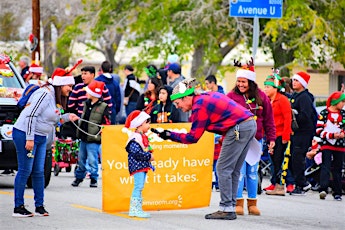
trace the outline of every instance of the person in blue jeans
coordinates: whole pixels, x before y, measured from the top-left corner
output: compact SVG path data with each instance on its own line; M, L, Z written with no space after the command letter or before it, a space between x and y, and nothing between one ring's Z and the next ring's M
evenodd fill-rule
M67 105L67 98L74 84L74 77L63 69L57 68L53 73L52 77L49 81L31 94L25 107L20 114L13 128L13 139L17 153L18 167L18 171L15 178L14 189L14 206L13 217L31 217L35 215L25 208L24 197L24 193L28 178L31 174L35 205L35 213L39 216L50 216L44 206L44 168L46 153L47 136L53 132L55 125L70 121L74 121L80 118L76 115L71 113L62 114Z
M266 135L268 147L268 151L272 151L275 145L276 133L271 102L267 95L260 89L255 81L256 79L256 74L254 71L254 64L252 59L247 65L243 66L237 61L235 61L235 66L242 67L236 71L236 78L237 78L235 86L227 95L227 96L253 113L257 126L257 131L255 135L255 139L260 142L261 148L262 150L262 139L264 135ZM257 191L259 175L258 174L258 164L260 159L257 159L257 162L248 163L246 159L241 169L241 174L239 180L239 186L237 191L236 212L239 215L244 215L244 202L243 189L245 179L248 193L247 206L249 215L260 215L260 211L257 206Z
M102 99L102 92L105 86L104 82L93 80L85 89L87 94L88 100L84 101L83 111L82 115L81 120L78 125L77 136L80 140L79 150L78 157L78 166L75 172L75 179L71 185L76 188L82 182L86 175L87 171L86 162L88 162L90 174L90 187L94 188L98 186L97 182L98 178L98 162L99 150L101 143L101 132L103 124L108 125L110 124L110 117L109 108L106 103Z

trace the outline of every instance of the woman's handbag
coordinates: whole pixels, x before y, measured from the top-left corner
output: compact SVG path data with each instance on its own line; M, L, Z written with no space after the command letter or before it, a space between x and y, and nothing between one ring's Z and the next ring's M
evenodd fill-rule
M127 106L129 102L129 100L132 95L134 91L134 89L132 89L132 90L128 97L124 97L123 102L124 105Z
M296 119L295 114L292 110L292 118L291 127L293 131L295 131L299 129L299 126Z

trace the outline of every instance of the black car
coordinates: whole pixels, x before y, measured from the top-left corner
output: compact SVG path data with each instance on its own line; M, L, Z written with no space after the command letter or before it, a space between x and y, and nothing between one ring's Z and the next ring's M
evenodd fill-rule
M12 129L15 122L18 117L20 112L17 106L17 102L21 95L24 90L25 86L24 80L13 64L8 56L0 53L0 174L2 170L7 171L16 171L18 167L16 150L12 138ZM45 188L49 184L51 176L52 160L52 149L48 145L47 150L45 165ZM32 187L31 176L27 182L28 187Z

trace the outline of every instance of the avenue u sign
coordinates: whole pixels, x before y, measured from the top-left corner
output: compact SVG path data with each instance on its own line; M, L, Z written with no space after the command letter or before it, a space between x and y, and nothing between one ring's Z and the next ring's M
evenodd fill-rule
M282 8L283 0L230 0L230 14L228 14L232 17L240 17L253 18L255 17L260 18L281 18L282 16Z

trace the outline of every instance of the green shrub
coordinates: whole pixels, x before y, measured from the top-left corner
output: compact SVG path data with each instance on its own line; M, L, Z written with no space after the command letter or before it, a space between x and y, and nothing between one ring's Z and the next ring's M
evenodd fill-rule
M326 106L326 101L316 101L316 106Z

